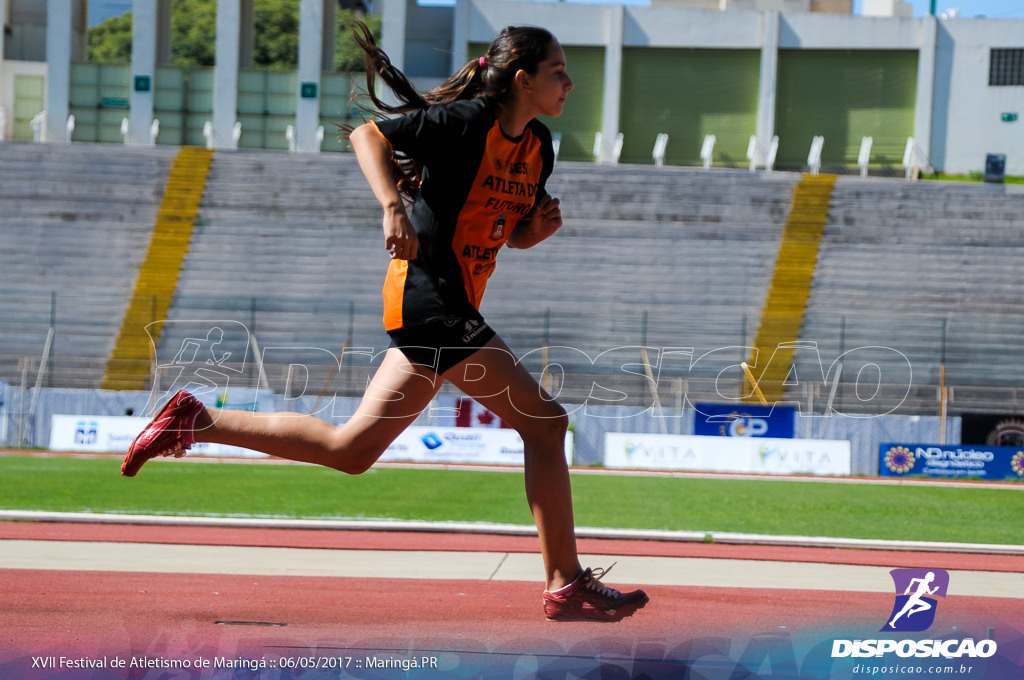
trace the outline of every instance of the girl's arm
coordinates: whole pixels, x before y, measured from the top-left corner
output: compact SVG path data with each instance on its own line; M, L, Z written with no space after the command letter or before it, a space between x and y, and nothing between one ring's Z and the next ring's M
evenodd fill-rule
M392 172L392 147L373 123L364 123L355 129L349 137L361 169L378 201L384 210L383 226L386 248L394 259L412 260L416 258L418 250L418 240L416 232L409 219L401 196L396 186Z
M544 195L539 200L534 208L528 216L516 224L506 243L510 248L529 248L552 236L562 225L562 221L559 200L548 195Z

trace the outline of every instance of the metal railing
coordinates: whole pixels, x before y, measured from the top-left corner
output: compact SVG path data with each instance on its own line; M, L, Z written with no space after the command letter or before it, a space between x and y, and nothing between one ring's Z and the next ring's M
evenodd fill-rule
M487 317L550 392L566 403L604 402L603 393L618 391L617 403L634 407L648 404L676 410L696 402L738 400L744 393L739 363L748 359L753 326L744 315L712 310L699 319L650 314L643 309L622 311L584 309L568 305L555 309L538 308L520 312L507 311ZM822 412L830 403L832 411L861 415L901 414L954 415L967 412L1012 413L1024 411L1024 372L1014 364L998 370L1006 339L972 335L970 322L930 315L904 319L900 327L913 331L896 336L894 342L914 344L888 352L914 368L906 383L893 382L882 369L875 381L863 379L852 359L858 356L851 346L869 334L889 328L880 319L838 315L830 327L820 324L815 332L826 337L815 343L808 358L818 357L822 363L799 363L801 380L788 387L784 398L807 412ZM178 310L186 318L236 319L228 322L239 329L235 346L222 346L246 361L223 367L233 385L266 389L291 396L303 391L360 397L388 341L380 329L379 308L367 302L288 297L204 296L204 306ZM25 387L97 388L105 367L115 327L100 317L115 306L95 295L24 293L0 292L0 381ZM837 380L831 357L847 357L846 372ZM864 351L860 364L879 363L888 355ZM319 341L323 347L319 360L300 353ZM673 353L663 347L667 338L691 348ZM292 329L297 313L309 315L310 322ZM729 344L714 350L698 346L703 341ZM360 347L374 347L373 353L345 353ZM164 335L168 343L180 342L181 333ZM551 363L564 368L564 375L544 368ZM303 364L306 380L299 379L295 366ZM289 355L288 345L305 345ZM622 344L613 352L610 338ZM190 326L191 335L207 335Z

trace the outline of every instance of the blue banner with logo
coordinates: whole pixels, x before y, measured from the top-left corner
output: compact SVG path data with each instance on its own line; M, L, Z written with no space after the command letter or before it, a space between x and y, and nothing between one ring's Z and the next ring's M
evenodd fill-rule
M795 438L795 407L791 406L730 405L718 404L696 404L694 434L706 436L723 436L785 438Z
M964 478L975 478L987 480L1024 479L1024 447L999 447L972 445L907 444L901 443L881 443L879 451L879 473L883 476L905 477L920 476L951 479Z

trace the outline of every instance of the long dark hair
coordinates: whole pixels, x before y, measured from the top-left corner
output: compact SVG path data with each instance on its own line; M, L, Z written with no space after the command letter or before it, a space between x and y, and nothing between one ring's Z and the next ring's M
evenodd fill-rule
M390 58L377 44L368 27L363 22L356 22L353 31L354 38L366 55L366 96L372 103L372 112L399 115L427 108L431 105L486 96L494 98L499 104L507 102L512 96L515 74L520 70L532 75L536 73L540 63L548 58L556 37L543 28L526 26L512 26L502 29L492 41L486 55L473 59L437 87L423 93L419 92L403 72L392 64ZM407 158L395 159L395 181L403 194L412 197L419 184L419 166ZM388 104L376 95L376 78L383 81L398 100L398 104Z

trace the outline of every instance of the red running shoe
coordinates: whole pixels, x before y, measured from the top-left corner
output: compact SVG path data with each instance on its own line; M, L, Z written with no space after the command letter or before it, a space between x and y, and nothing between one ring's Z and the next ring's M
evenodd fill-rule
M602 584L599 580L611 570L607 569L587 569L569 585L555 591L544 591L543 602L546 616L549 621L598 621L615 622L627 617L647 604L649 598L643 590L621 593Z
M203 409L203 404L189 393L180 389L161 409L153 419L134 440L125 457L121 470L123 476L134 477L146 461L159 456L170 456L181 457L195 443L194 434L194 427L197 416Z

